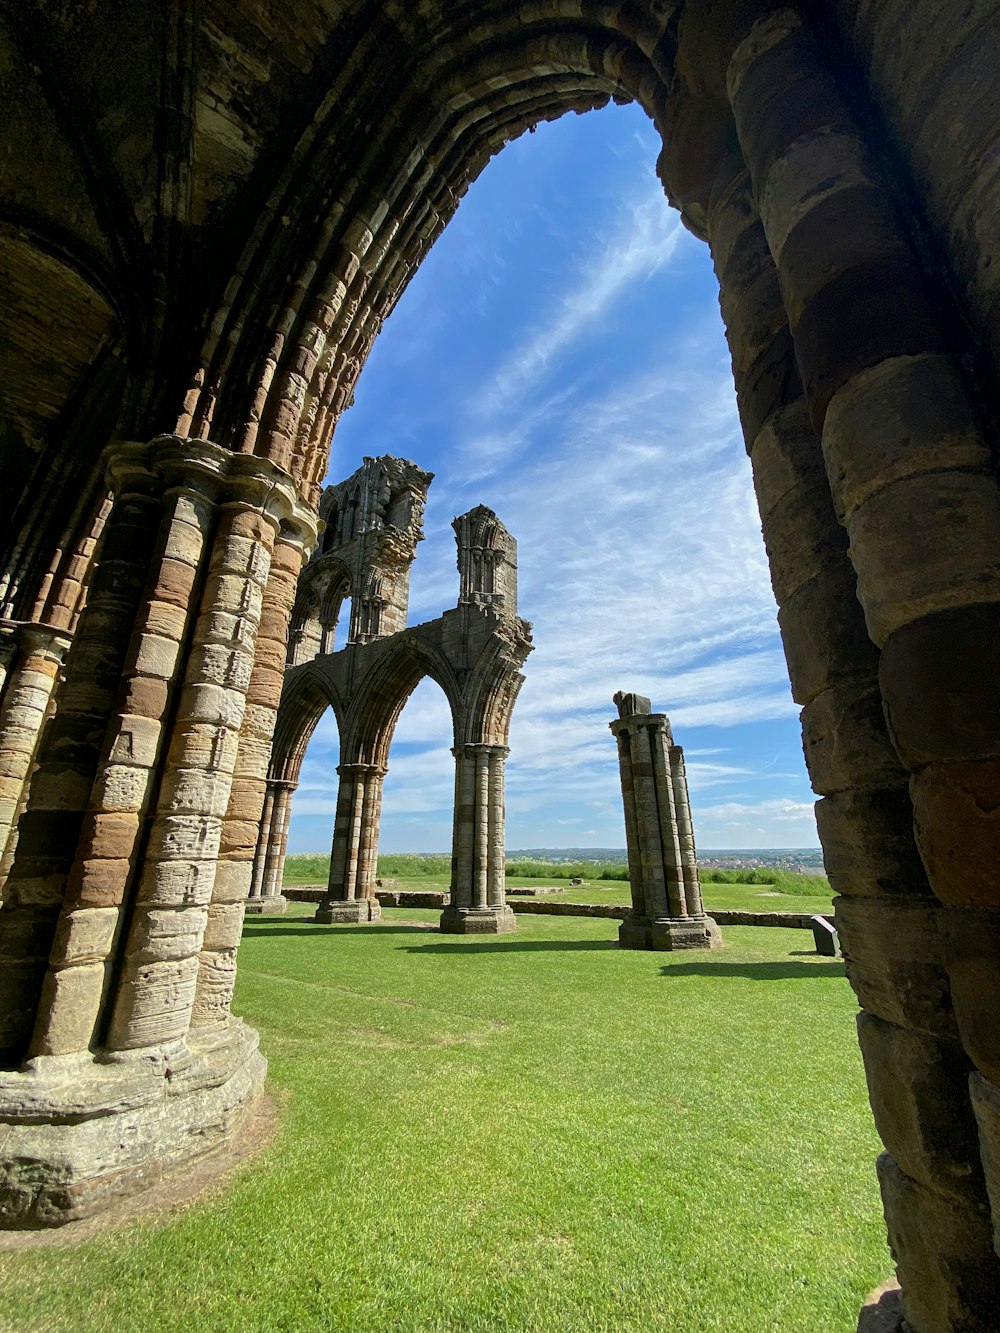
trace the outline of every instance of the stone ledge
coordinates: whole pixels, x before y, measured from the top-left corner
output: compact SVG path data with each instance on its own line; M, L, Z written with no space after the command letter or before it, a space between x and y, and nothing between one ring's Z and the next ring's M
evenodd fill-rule
M515 913L593 917L623 920L632 909L626 905L604 904L584 904L569 902L528 901L508 890L508 905ZM709 913L719 926L750 926L788 928L811 930L813 913L761 912L721 909L714 909ZM448 904L449 895L442 891L413 891L379 890L375 896L380 905L388 907L440 909ZM325 886L300 886L295 888L287 887L282 891L289 901L319 902L325 894ZM832 925L834 921L832 912L820 915Z
M0 1076L0 1228L29 1230L56 1226L90 1216L117 1199L134 1195L169 1178L175 1171L228 1146L238 1136L263 1086L267 1065L258 1048L258 1033L236 1018L223 1031L192 1034L187 1045L130 1054L104 1062L85 1056L37 1058L22 1070Z

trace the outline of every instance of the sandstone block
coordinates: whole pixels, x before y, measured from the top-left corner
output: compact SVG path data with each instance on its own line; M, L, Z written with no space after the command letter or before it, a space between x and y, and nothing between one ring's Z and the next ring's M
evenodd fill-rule
M859 1036L874 1117L882 1140L895 1161L907 1175L933 1189L953 1190L958 1204L970 1195L982 1204L976 1125L966 1090L971 1063L957 1040L902 1028L862 1011L858 1016Z
M142 906L137 912L130 937L130 960L132 964L155 965L189 958L200 950L208 915L208 906L186 905L182 908Z
M820 693L840 681L863 672L875 673L877 659L876 649L869 639L861 609L857 602L854 575L846 561L841 565L828 567L797 589L779 609L778 618L794 699L801 705L807 704Z
M87 1050L94 1036L94 1021L100 1010L101 999L106 981L105 963L96 961L85 965L69 967L47 974L42 1012L46 1014L44 1026L36 1038L36 1055L64 1055Z
M1000 758L980 762L933 765L912 776L910 783L917 843L933 889L942 901L959 906L1000 908L1000 886L996 871L1000 854Z
M802 710L803 750L813 789L820 795L830 795L861 787L901 787L906 779L905 771L890 741L884 718L881 694L876 684L850 680L823 692Z
M858 595L864 607L870 635L876 643L884 646L890 635L912 621L959 606L1000 601L1000 497L993 477L971 473L938 473L904 478L880 490L855 510L848 524L851 559L858 576Z
M994 1246L1000 1254L1000 1087L977 1072L973 1072L969 1079L970 1098L977 1123L981 1156L993 1220Z
M835 892L849 896L898 897L929 897L931 892L914 837L913 814L907 786L901 783L887 787L846 790L826 797L816 803L817 825L824 850L824 861L828 877Z
M752 442L751 453L755 491L762 517L766 517L775 506L805 479L825 475L822 451L802 396L798 400L774 413Z
M987 603L950 610L922 618L899 629L886 642L878 670L889 724L897 749L912 769L939 761L972 760L1000 754L1000 699L993 687L993 675L1000 650L1000 603Z
M938 923L942 909L935 903L879 899L838 897L835 901L835 921L850 982L862 1006L880 1018L901 1028L910 1028L952 1037L957 1034Z
M815 473L803 480L773 507L762 523L775 598L780 607L804 584L829 567L834 569L847 562L847 537L834 515L825 474Z
M1000 1024L997 1019L1000 1008L1000 913L988 911L959 911L951 908L942 913L943 948L953 1003L963 1046L982 1073L995 1082L1000 1080Z
M78 965L86 963L102 963L108 957L120 916L119 909L113 905L103 908L88 907L76 909L62 915L57 928L53 945L53 957L61 965Z
M831 399L823 429L823 449L838 510L845 521L877 491L907 477L950 469L986 471L990 453L973 416L967 392L952 359L939 355L919 355L890 359L857 374Z
M203 956L210 952L235 951L239 944L242 931L244 915L244 902L240 900L230 903L213 901L209 908L201 947Z
M155 1045L184 1036L187 1031L198 971L197 955L182 959L139 963L130 959L120 986L118 1004L110 1037L110 1045L116 1049L132 1049Z
M176 640L145 632L141 637L135 654L134 669L137 674L167 681L172 680L177 668L180 646Z
M902 1306L907 1319L915 1329L932 1333L993 1333L996 1327L996 1293L1000 1279L1000 1261L993 1249L988 1210L965 1201L961 1204L907 1177L886 1152L878 1160L878 1171L891 1247L902 1287Z
M123 901L131 864L128 859L120 858L107 860L89 858L75 863L69 879L69 887L73 900L81 906L90 909L115 906Z
M216 863L214 859L146 861L142 882L142 900L150 905L163 906L197 904L206 904L210 901L216 872Z

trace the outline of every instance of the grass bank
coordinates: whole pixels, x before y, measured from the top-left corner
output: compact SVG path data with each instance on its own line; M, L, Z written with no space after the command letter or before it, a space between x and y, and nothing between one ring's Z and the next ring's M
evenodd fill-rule
M720 953L675 956L617 950L613 922L524 917L510 938L469 940L427 930L436 913L388 912L381 927L316 927L302 919L311 909L294 907L288 916L249 921L240 960L235 1008L259 1028L285 1115L278 1140L220 1196L157 1225L134 1224L78 1247L0 1254L0 1327L20 1333L164 1333L168 1330L303 1333L325 1330L528 1330L551 1333L663 1329L675 1333L853 1333L860 1299L890 1271L872 1162L877 1149L854 1030L855 1005L839 962L808 956L793 932L731 928Z
M700 874L706 908L719 909L822 913L831 911L832 893L825 877L767 868L745 869L704 869ZM507 862L506 881L508 888L563 885L574 902L628 904L630 893L625 863L571 863L516 859ZM450 880L450 858L443 855L390 854L379 857L379 875L400 880L403 888L448 890ZM291 885L326 883L329 872L329 857L297 855L286 858L284 883ZM584 886L569 888L570 878L583 878Z

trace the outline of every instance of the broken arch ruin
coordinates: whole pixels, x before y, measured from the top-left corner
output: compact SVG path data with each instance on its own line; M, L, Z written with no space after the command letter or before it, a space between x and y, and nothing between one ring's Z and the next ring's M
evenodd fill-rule
M792 682L851 981L861 1001L860 1035L876 1122L886 1147L878 1169L907 1321L919 1333L996 1328L1000 1207L1000 828L996 815L1000 768L1000 504L996 458L1000 371L998 13L995 4L941 0L479 0L469 3L350 0L336 7L246 4L53 6L26 0L0 18L7 139L0 237L4 465L0 810L5 847L0 937L2 1212L7 1226L59 1223L236 1133L264 1075L255 1037L229 1010L244 904L250 888L297 575L314 542L331 434L382 322L478 170L510 139L541 120L615 99L639 102L663 136L658 174L686 223L712 250Z
M405 702L421 678L428 675L440 685L451 708L456 771L450 900L441 917L441 930L457 933L501 933L516 929L515 915L506 904L504 874L504 770L511 713L523 679L519 671L531 649L530 625L518 617L516 543L492 511L482 505L454 520L460 588L457 606L433 621L406 628L410 568L422 535L422 513L431 476L408 462L387 456L368 460L347 481L324 490L319 509L329 526L300 578L293 612L285 683L275 722L275 735L247 911L283 911L280 893L290 805L308 741L323 712L332 707L340 733L339 777L329 886L314 919L323 923L369 921L381 915L375 895L382 786L394 729ZM352 598L349 638L341 652L333 651L337 614L347 597Z

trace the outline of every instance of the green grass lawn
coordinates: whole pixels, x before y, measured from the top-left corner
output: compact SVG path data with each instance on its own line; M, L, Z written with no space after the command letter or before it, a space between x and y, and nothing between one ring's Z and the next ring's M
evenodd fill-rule
M633 1330L852 1333L863 1294L891 1272L872 1167L877 1149L854 1030L855 1004L838 961L816 959L798 932L732 927L720 952L672 955L618 950L613 921L523 916L515 936L466 940L427 929L437 913L387 910L383 925L318 927L305 922L312 907L297 904L286 917L248 921L234 1007L259 1029L283 1110L280 1136L221 1193L158 1224L134 1222L82 1245L0 1254L0 1328L38 1331L273 1330Z

